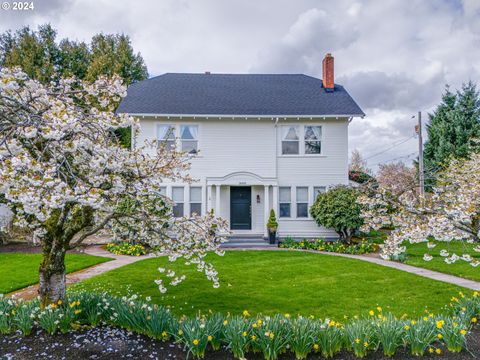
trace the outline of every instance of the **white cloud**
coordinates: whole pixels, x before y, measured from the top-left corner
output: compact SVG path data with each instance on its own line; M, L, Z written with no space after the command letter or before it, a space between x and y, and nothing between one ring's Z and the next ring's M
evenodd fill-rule
M421 109L425 114L437 104L446 83L457 89L466 80L480 81L480 2L476 0L361 0L295 0L228 0L145 0L133 2L126 0L34 0L36 11L20 13L0 11L0 31L19 28L24 25L36 26L49 21L59 32L59 36L88 41L97 32L123 32L131 36L134 49L141 52L152 75L173 71L182 72L263 72L304 73L321 78L321 60L326 52L332 52L335 57L336 81L343 84L367 114L366 119L355 119L350 126L350 149L357 148L367 157L411 135L414 123L411 116ZM416 142L411 140L370 160L370 164L412 153L416 148Z

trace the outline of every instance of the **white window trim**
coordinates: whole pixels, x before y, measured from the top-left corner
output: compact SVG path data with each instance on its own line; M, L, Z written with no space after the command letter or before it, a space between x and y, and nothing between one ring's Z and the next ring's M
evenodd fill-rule
M295 218L300 219L307 219L310 217L309 210L309 209L311 205L309 200L310 200L309 192L310 192L309 188L311 188L308 186L295 186ZM297 194L298 188L306 188L307 190L307 200L305 203L304 201L300 202L298 201ZM307 204L307 216L305 217L299 217L298 214L298 206L299 202L301 204Z
M155 127L155 139L157 146L158 147L161 141L165 140L164 139L160 139L158 138L158 134L159 130L158 129L162 126L169 126L174 128L174 133L173 131L174 139L174 144L176 148L178 146L177 141L178 129L176 124L171 122L167 122L163 123L158 122Z
M288 185L283 186L278 186L278 206L277 210L278 218L283 220L290 219L294 219L294 214L293 210L294 210L292 205L293 203L292 190L294 187L290 185ZM284 204L288 203L286 202L281 201L280 194L280 189L283 188L288 188L286 187L290 188L290 203L289 201L290 207L290 216L288 217L281 217L280 214L280 204Z
M190 204L187 202L189 195L189 191L187 195L187 190L188 186L183 185L179 184L179 185L176 184L171 187L171 194L172 194L171 198L174 203L174 206L178 204L183 204L183 213L181 217L185 216L186 213L187 215L187 209L188 211L186 204ZM175 188L182 188L183 192L183 201L179 202L175 201L173 198L173 189ZM173 208L172 206L172 210L173 212Z
M197 132L197 140L196 138L197 144L197 153L194 154L188 153L189 156L198 156L198 154L200 150L200 136L201 126L197 123L178 123L180 124L176 124L177 128L178 138L178 148L181 152L182 150L182 145L181 130L181 126L197 126L198 131Z
M302 151L301 152L302 140L301 134L302 132L302 126L298 124L282 124L280 128L281 129L280 134L280 142L279 147L280 145L280 152L279 150L280 155L285 156L297 156L301 155ZM283 141L288 142L298 142L299 148L299 153L297 154L283 154ZM298 140L287 140L283 140L283 128L288 128L286 127L291 128L289 127L294 127L298 128L297 137L298 135Z
M187 155L191 157L198 157L200 152L201 146L200 142L201 136L201 127L199 123L195 123L187 122L183 123L167 122L157 122L155 126L155 139L158 145L159 140L157 136L158 136L158 127L168 125L174 127L175 145L177 151L182 151L182 142L181 135L180 130L181 132L181 126L197 126L198 130L197 137L197 154L192 154L188 153Z
M322 156L323 154L323 132L324 128L322 125L318 124L303 124L301 132L302 132L302 136L301 138L302 142L301 149L303 149L303 151L302 155L308 157L314 156L315 157ZM309 154L305 153L305 141L306 143L305 134L305 127L307 127L308 126L317 126L321 128L321 133L320 140L314 140L320 142L321 149L321 152L317 154Z
M203 204L203 187L201 186L188 186L188 213L190 217L191 215L191 204L200 204L200 208L201 214L196 214L202 216L204 215ZM200 201L192 201L191 196L191 189L194 188L200 189Z
M286 124L281 124L280 127L287 126L299 126L299 154L282 154L282 146L283 138L282 131L279 131L280 137L279 135L279 140L277 145L278 147L278 157L296 157L294 158L303 157L327 157L324 152L324 124L309 123L299 124L291 123ZM305 126L320 126L322 132L320 141L321 145L321 152L318 154L305 154Z

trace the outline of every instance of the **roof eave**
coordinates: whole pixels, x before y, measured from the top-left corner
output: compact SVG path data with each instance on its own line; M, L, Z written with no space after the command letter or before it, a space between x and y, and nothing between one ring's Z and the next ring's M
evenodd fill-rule
M181 118L185 117L187 118L191 117L212 118L275 118L297 118L301 119L322 118L336 118L365 117L365 113L351 114L314 114L306 115L284 114L273 114L265 115L267 114L257 115L235 114L177 114L155 113L140 113L118 112L127 114L131 116L154 117L177 117Z

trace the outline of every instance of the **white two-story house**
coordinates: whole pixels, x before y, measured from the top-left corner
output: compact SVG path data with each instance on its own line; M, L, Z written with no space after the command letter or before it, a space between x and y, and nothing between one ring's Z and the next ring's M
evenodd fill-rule
M348 184L348 126L353 117L364 117L363 112L343 87L334 83L333 57L328 53L323 62L323 80L300 74L203 74L169 73L131 85L118 111L140 118L140 135L133 140L133 146L141 145L146 140L156 140L192 154L190 175L199 181L192 184L165 183L164 193L175 201L174 214L180 216L196 213L202 214L213 209L216 215L228 219L233 234L260 237L268 235L266 226L270 209L274 209L279 221L278 235L282 237L337 237L335 232L318 226L309 214L309 208L313 203L317 194L336 184Z

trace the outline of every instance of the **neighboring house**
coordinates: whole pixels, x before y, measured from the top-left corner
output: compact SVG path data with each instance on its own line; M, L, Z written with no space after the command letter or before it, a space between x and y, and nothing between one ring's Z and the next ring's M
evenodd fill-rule
M188 215L194 212L202 214L213 209L215 214L229 220L232 233L266 237L266 225L270 209L274 209L279 219L279 235L299 237L336 237L336 232L317 226L308 212L317 194L336 184L348 184L348 126L353 117L364 117L363 112L343 87L334 83L333 57L328 53L323 61L324 80L300 74L200 74L168 73L131 85L117 112L139 117L141 130L133 146L141 145L147 140L155 140L191 153L191 175L199 181L190 185L177 183L165 184L164 193L177 202L174 211L176 216Z
M12 218L13 215L9 208L4 204L0 204L0 229L4 227L8 227L10 225Z

